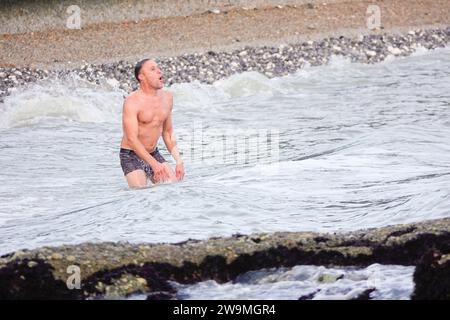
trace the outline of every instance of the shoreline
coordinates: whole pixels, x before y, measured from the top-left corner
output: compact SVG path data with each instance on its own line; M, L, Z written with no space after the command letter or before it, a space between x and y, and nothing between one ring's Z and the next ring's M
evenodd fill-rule
M270 78L291 74L300 70L307 64L314 66L326 65L333 56L340 56L348 59L352 62L372 64L383 61L390 56L399 57L408 56L421 47L429 50L446 47L450 42L450 25L442 28L432 29L416 29L401 33L396 32L388 33L360 35L356 37L338 36L289 44L281 44L277 46L248 46L230 51L208 51L204 53L187 53L177 56L156 59L162 70L165 78L165 85L169 86L175 83L188 83L194 81L210 84L218 80L243 72L256 71ZM46 79L62 79L75 76L97 85L104 83L127 92L137 89L137 83L134 77L134 61L119 60L114 62L101 64L86 63L74 69L66 68L53 70L41 69L6 67L0 67L0 103L4 102L5 98L19 88Z
M450 41L450 2L445 0L423 0L419 2L410 0L360 0L354 1L313 2L294 5L249 8L236 6L228 9L189 15L131 21L91 23L78 30L60 29L0 35L0 50L4 53L0 58L0 103L17 89L44 79L62 79L76 75L94 84L106 83L129 93L137 87L133 72L135 63L145 57L154 58L161 66L168 86L175 83L197 81L209 84L232 75L248 71L259 72L270 78L290 74L299 70L308 62L312 66L326 64L333 55L346 57L353 62L372 63L383 61L388 56L407 56L420 47L431 49L447 46ZM378 29L370 30L366 27L368 6L376 4L381 9L381 24Z
M146 57L165 58L179 56L185 54L231 51L241 49L246 46L257 47L289 44L340 36L353 37L386 33L402 33L417 29L442 28L450 24L450 2L445 0L423 0L419 1L407 0L360 0L356 1L345 1L314 3L292 6L285 6L261 8L235 8L228 11L210 12L185 16L114 22L94 23L83 26L81 30L60 29L30 32L19 34L0 34L0 48L3 53L0 57L0 67L33 68L56 70L76 68L86 63L98 65L115 62L119 60L136 61ZM380 10L380 27L370 31L367 26L368 16L367 10L370 5L377 5Z

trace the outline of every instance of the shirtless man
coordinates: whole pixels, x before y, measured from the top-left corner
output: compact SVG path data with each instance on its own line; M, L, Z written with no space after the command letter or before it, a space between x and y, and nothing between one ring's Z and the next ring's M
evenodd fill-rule
M139 188L147 186L148 179L155 183L181 181L185 175L183 163L180 157L172 127L172 119L173 97L170 92L163 90L163 78L162 73L155 61L149 59L145 59L137 63L135 70L135 76L140 85L139 89L131 93L124 101L122 122L124 134L121 143L120 160L123 171L129 186L133 188ZM157 147L157 142L162 135L164 143L176 162L175 173L160 153Z

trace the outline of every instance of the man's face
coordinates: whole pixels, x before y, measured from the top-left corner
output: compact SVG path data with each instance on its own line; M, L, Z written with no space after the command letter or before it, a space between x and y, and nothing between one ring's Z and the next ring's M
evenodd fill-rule
M163 82L163 76L161 71L159 67L156 62L152 60L149 60L145 62L140 71L139 77L142 83L142 81L144 81L148 84L155 89L159 89L163 88L164 83Z

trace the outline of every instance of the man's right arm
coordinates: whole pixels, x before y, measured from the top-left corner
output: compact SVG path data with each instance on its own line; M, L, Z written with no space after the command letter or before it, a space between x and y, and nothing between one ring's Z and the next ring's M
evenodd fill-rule
M123 106L123 114L122 118L123 128L125 134L129 145L131 146L133 150L139 157L150 165L154 169L160 164L148 153L144 146L138 138L138 134L139 132L137 108L136 108L130 103L129 99L126 99Z

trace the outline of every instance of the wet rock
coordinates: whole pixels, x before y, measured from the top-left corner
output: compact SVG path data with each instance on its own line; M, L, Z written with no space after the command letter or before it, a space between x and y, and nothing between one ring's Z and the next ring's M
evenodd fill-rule
M370 288L363 291L363 292L359 294L355 297L350 300L369 300L371 299L370 294L376 290L375 288Z
M176 298L175 294L174 293L166 292L153 292L149 294L148 293L146 301L147 300L175 300Z
M420 262L417 266L414 275L415 289L411 299L418 300L450 300L450 254L448 250L446 255L437 250L431 250L426 254L425 254Z
M312 300L315 296L315 295L321 291L320 289L319 289L315 291L305 295L299 297L298 300Z
M343 275L331 274L323 274L318 277L317 281L321 283L332 283L343 278Z
M183 284L191 284L199 281L214 280L220 283L231 281L243 273L264 268L291 267L302 264L332 266L354 266L365 267L374 263L406 265L417 265L429 248L435 248L441 252L443 257L450 252L450 218L418 223L365 230L343 234L323 234L307 232L280 232L269 234L238 235L227 238L215 238L203 241L190 240L177 244L165 244L89 243L31 250L18 252L3 256L0 262L0 296L23 298L33 294L30 288L37 290L42 286L46 288L55 288L56 293L50 293L45 289L39 295L43 298L58 295L81 298L104 296L115 298L126 296L135 293L167 292L176 293L168 281L176 281ZM63 287L71 275L66 272L75 260L80 269L81 285L78 295L72 292L66 293ZM426 281L431 282L431 278L445 275L445 271L433 269ZM47 276L45 284L38 279L44 265ZM32 285L18 275L22 275L27 279L34 279ZM28 261L36 261L39 265L29 266ZM46 261L38 257L50 257Z
M60 260L64 257L59 253L54 253L51 255L51 259L56 260Z
M138 276L131 274L126 273L116 278L112 278L110 282L105 283L101 281L97 283L95 287L97 290L99 295L106 299L119 299L127 296L131 294L142 293L149 291L149 288L146 280Z
M50 263L40 260L32 261L28 259L18 260L1 265L0 286L0 300L21 299L21 300L38 299L82 299L78 290L68 290L66 283L64 281L55 279L52 272L54 268Z

